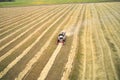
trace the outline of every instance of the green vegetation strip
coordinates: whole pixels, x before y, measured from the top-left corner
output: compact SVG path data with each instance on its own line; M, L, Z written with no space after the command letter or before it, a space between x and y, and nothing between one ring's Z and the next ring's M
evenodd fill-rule
M16 0L13 2L0 2L0 7L6 7L19 6L27 6L32 5L30 6L34 5L47 4L59 4L72 3L83 3L86 2L84 3L88 2L86 3L93 2L112 2L110 1L114 2L112 1L116 2L114 1L120 1L120 0Z

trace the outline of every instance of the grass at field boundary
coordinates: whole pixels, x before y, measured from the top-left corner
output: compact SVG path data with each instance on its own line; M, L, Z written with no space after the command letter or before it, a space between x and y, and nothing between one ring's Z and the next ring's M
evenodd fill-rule
M24 2L0 2L0 8L9 7L21 7L30 6L34 6L47 5L54 5L67 4L74 4L72 3L77 4L83 3L81 4L90 3L103 3L107 2L105 3L110 2L120 2L120 1L94 1L92 2L56 2L52 3L46 2L40 2L42 3L38 2L40 3L32 2L26 2L28 3Z

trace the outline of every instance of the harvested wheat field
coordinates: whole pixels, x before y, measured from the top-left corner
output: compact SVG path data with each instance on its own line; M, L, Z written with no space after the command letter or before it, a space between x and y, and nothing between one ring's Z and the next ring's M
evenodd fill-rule
M50 5L31 6L21 7L10 7L0 8L0 80L120 80L120 2L108 2L104 3L81 3ZM65 31L67 36L66 41L64 46L62 43L57 44L57 39L58 35L61 31Z

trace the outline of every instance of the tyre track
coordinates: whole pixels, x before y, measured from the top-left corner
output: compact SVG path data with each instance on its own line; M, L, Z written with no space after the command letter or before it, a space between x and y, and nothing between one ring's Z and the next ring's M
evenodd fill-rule
M43 47L42 47L38 53L36 53L36 55L28 62L26 66L22 71L23 72L20 72L17 78L14 79L17 80L21 80L27 73L32 67L33 63L34 65L40 57L44 51L46 48L47 50L47 48L49 45L52 39L58 31L59 30L61 26L57 27L57 28L52 35L51 38L48 39L48 43L47 41ZM59 17L58 20L61 18L63 18L65 14L67 14L70 9L68 9L68 10L64 12L64 14ZM57 21L56 19L55 23Z

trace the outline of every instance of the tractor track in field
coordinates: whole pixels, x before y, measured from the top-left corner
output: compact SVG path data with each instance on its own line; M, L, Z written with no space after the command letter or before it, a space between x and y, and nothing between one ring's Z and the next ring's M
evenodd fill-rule
M49 28L47 30L45 30L44 34L42 36L40 36L40 39L49 30ZM28 49L32 48L33 45L26 49L26 51L28 51ZM33 34L38 31L39 29L34 32ZM35 43L37 43L36 41ZM42 28L42 27L39 27ZM37 40L38 41L39 39ZM25 53L28 54L25 52ZM30 37L31 37L32 35ZM8 55L6 57L7 57ZM57 16L56 17L57 17ZM51 25L52 25L52 24ZM52 26L51 26L52 27ZM8 53L9 54L9 53ZM25 55L25 54L24 54ZM5 57L4 57L5 58ZM16 61L17 61L17 60Z
M109 57L104 59L107 61L109 61L110 59L110 61L109 65L104 65L109 68L109 71L111 71L112 68L112 72L110 73L108 72L108 79L113 80L113 79L118 80L119 80L117 75L116 72L115 66L113 60L112 55L111 57L112 52L111 54L112 50L111 52L108 42L106 40L105 35L102 29L101 28L101 33L103 37L103 42L105 47L106 45L106 50L103 50L108 52L104 53L104 56L108 56ZM103 21L99 11L98 10L99 17L101 24L101 25L103 28L105 23ZM106 67L107 72L108 70ZM109 67L111 66L111 69ZM101 9L101 11L102 11L102 10ZM106 62L105 61L105 63L106 63ZM107 64L108 64L108 63L107 62Z
M3 44L4 46L3 46L0 48L1 51L3 49L16 40L19 39L21 36L23 36L25 33L28 32L29 30L32 30L32 28L34 28L34 27L32 27L28 29L22 33L19 36L17 36L13 39L11 41L9 40L10 42L7 43L4 40L1 44ZM50 16L49 17L44 18L45 16L43 17L44 19L42 21L45 22L44 19L46 20L46 18L49 18ZM36 27L35 25L39 25L39 23L36 24L34 25ZM52 15L54 15L54 14L51 14L51 17L52 17ZM3 44L3 43L6 43L6 44ZM49 14L48 14L49 15Z
M34 65L40 57L44 51L49 45L52 39L53 38L60 28L60 27L60 26L56 28L58 29L56 29L51 37L51 38L48 39L48 43L47 41L44 45L35 55L27 64L25 68L19 73L18 78L17 76L15 80L21 80L27 73L32 67L33 63ZM69 11L71 10L69 9L67 10L66 10L64 14L59 17L58 20L61 18L63 18L68 12Z

